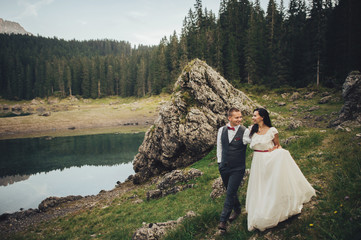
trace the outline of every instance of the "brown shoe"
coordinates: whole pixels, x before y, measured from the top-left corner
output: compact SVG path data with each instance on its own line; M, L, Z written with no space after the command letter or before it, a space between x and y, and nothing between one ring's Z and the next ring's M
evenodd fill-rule
M230 223L231 222L237 219L241 212L242 211L233 211L229 218Z
M225 222L220 222L218 226L218 229L225 231L226 231L227 225L227 223Z

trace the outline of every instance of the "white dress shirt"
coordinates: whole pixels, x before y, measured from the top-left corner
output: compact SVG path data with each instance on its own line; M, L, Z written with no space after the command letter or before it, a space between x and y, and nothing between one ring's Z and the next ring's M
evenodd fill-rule
M227 125L220 128L219 128L217 136L217 161L219 164L222 160L222 143L221 138L222 132L224 127L231 127L229 123ZM249 144L251 141L250 136L249 138L250 130L247 128L246 128L243 135L243 144ZM233 127L235 128L234 132L233 130L228 130L228 137L230 143L233 139L240 126L240 125Z

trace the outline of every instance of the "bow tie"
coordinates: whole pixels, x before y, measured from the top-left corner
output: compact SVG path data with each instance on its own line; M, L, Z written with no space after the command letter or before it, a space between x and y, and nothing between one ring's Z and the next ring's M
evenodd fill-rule
M233 127L229 127L227 126L228 129L231 130L235 131L235 128Z

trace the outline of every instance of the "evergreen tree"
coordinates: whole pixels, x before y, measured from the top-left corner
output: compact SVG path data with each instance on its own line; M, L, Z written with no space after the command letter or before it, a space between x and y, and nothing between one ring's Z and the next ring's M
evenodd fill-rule
M60 93L61 98L62 97L65 97L66 94L65 93L64 73L64 69L63 62L61 61L59 61L57 65L57 71L56 75L57 83L57 89Z
M33 98L33 84L32 86L33 80L33 73L31 68L29 64L26 67L26 71L25 76L26 74L25 81L25 94L24 98L27 100Z
M90 80L90 76L88 63L86 59L82 59L81 74L81 94L84 98L88 98L91 97Z
M64 74L65 78L64 81L66 85L66 90L69 94L69 96L72 96L72 81L71 70L69 66L67 65L66 64L65 71L65 76Z
M310 29L309 33L310 33L311 44L310 55L310 64L312 67L312 72L311 79L316 79L316 85L319 86L320 80L320 75L323 68L325 48L326 38L325 40L326 26L326 19L325 12L323 8L323 0L312 0L312 7L310 15L311 15L308 28Z
M146 93L146 70L145 59L143 58L141 58L139 64L138 62L137 71L137 76L136 85L135 89L136 91L135 95L139 97L144 97Z
M92 62L89 69L90 73L90 77L89 75L90 81L90 97L94 99L96 98L100 98L102 95L102 94L99 77L99 73L97 67L99 63L99 58L96 58L95 63L93 60Z
M246 67L247 77L248 83L253 84L264 84L265 68L265 57L264 52L266 52L265 31L264 13L260 6L259 0L256 0L255 4L251 12L248 31L247 34L247 43L245 47Z
M283 36L284 32L283 25L283 17L281 13L280 13L274 0L269 0L267 11L266 19L267 32L266 30L267 37L266 68L266 84L274 87L278 87L286 82L285 70L286 66L285 59L281 56L285 53L282 48L283 42Z
M327 65L328 85L330 86L343 84L344 80L350 71L358 70L361 71L361 43L361 1L357 0L339 0L339 4L334 7L333 11L329 14L328 23L328 29L326 34L327 42Z
M183 27L182 29L182 33L180 38L179 47L179 54L178 54L180 57L179 62L179 66L180 70L187 64L189 60L188 57L187 40L186 31ZM187 19L183 20L186 21L186 20Z
M167 49L167 56L168 70L170 74L170 78L174 83L177 77L180 72L179 65L178 45L178 40L175 30L170 38L169 44L168 45L166 49Z
M113 95L115 94L114 87L114 76L113 69L112 65L108 65L107 67L107 71L106 76L108 89L107 90L107 95Z
M153 85L155 89L157 94L161 93L163 91L167 91L166 87L168 86L169 82L169 77L168 75L169 73L167 69L166 58L165 51L167 40L166 38L163 38L159 46L158 45L158 50L156 54L155 65L155 80Z
M305 81L308 69L307 55L309 52L307 47L308 43L308 39L306 37L306 9L304 0L290 0L290 6L288 12L288 18L285 23L286 33L286 37L284 43L287 50L285 54L288 61L288 68L290 72L290 79L287 83L293 86L305 86Z

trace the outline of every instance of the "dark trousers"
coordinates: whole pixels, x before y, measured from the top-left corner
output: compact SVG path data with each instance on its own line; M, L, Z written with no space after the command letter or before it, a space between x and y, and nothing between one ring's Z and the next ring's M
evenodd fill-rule
M221 164L219 168L219 170L222 180L227 192L226 193L226 198L225 200L223 209L220 218L220 222L224 222L228 221L228 219L233 209L234 210L238 212L241 211L241 206L237 193L239 187L242 181L244 176L245 170L244 168L235 168L233 169L228 166L223 166L226 164Z

